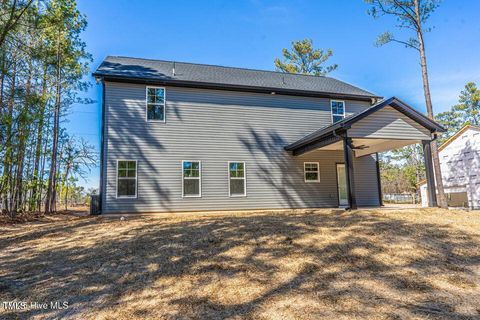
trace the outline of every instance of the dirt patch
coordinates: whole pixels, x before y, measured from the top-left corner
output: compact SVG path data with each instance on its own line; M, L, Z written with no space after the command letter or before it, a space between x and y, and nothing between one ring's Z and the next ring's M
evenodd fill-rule
M336 211L334 210L297 211L269 213L227 214L162 218L149 217L124 220L65 216L56 220L31 222L0 230L0 301L21 301L34 302L67 301L70 307L60 310L10 310L0 307L0 318L12 319L23 318L43 319L58 318L85 319L285 319L346 319L357 318L380 319L452 319L472 319L480 317L480 213L434 209Z
M89 213L89 207L83 206L79 206L77 207L73 207L66 210L59 210L58 212L50 214L45 214L42 212L31 212L19 213L13 218L4 213L0 213L0 226L6 226L11 225L22 224L28 222L45 222L59 220L68 220L70 217L67 216L87 216Z

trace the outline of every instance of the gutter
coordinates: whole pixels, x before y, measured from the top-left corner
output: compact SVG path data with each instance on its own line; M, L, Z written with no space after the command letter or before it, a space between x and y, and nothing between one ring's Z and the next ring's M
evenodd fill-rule
M106 115L105 108L105 85L104 81L101 82L102 88L102 113L101 118L102 116L101 130L100 153L100 172L99 195L99 213L101 214L102 213L103 201L102 199L104 195L104 190L103 192L104 186L104 171L105 167L104 162L105 130L105 119Z

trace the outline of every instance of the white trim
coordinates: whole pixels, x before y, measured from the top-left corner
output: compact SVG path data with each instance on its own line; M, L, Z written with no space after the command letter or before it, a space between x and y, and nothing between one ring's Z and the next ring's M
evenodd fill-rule
M348 190L347 193L347 198L345 199L340 199L340 185L341 181L339 181L339 178L338 169L343 167L343 169L345 172L344 174L346 175L347 174L346 169L346 167L344 163L336 163L336 170L337 190L337 195L339 208L347 207L348 205ZM346 189L347 188L349 188L346 185L346 181L344 181ZM342 200L344 200L343 204L342 201Z
M182 160L181 170L181 174L182 194L182 198L201 198L202 196L202 165L201 161L197 160ZM199 180L199 194L197 195L185 195L184 192L184 179L191 180ZM184 177L184 163L186 162L198 162L199 164L199 177Z
M320 182L320 169L319 162L304 162L304 182L307 183L315 183ZM306 177L306 173L307 173L305 169L306 165L307 164L316 164L317 166L317 180L307 180ZM311 172L313 172L312 170Z
M247 195L247 181L246 162L244 161L228 161L227 164L228 184L228 191L229 197L246 197ZM238 194L232 195L231 192L231 188L230 181L232 178L230 176L230 164L232 163L241 163L243 164L244 172L244 177L242 178L235 177L232 179L236 180L244 180L244 193L242 194Z
M167 95L165 87L155 86L146 86L145 93L145 118L147 122L161 122L165 123L166 121L166 102L167 98L166 95ZM164 94L163 113L163 120L155 119L148 119L148 90L149 88L156 89L162 89L164 90Z
M138 194L138 161L133 159L117 159L116 162L116 185L115 183L116 191L116 199L136 199ZM135 195L133 196L119 196L118 193L118 179L119 181L118 172L118 164L120 161L124 161L135 162ZM128 177L125 179L132 179L131 177L129 178Z
M331 118L332 124L334 124L333 115L334 117L332 106L332 102L342 102L343 104L343 115L341 114L334 114L337 116L343 116L344 119L346 115L346 104L344 100L330 100Z

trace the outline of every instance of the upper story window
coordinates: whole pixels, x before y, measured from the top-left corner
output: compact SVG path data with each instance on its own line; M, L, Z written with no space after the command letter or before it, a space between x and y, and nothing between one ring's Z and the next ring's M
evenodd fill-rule
M151 120L152 121L161 121L165 122L165 88L159 87L146 87L146 107L147 121Z
M246 187L245 166L245 162L228 162L229 172L229 194L231 197L236 196L246 196Z
M137 162L134 160L117 160L117 198L135 198L137 194Z
M182 161L182 185L183 197L201 197L201 165L200 161Z
M332 124L337 122L340 121L345 118L345 102L343 101L335 100L331 100Z

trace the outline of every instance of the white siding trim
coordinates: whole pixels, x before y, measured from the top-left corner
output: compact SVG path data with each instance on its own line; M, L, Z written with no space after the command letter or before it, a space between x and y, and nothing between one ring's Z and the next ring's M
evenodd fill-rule
M332 103L335 102L342 102L343 104L343 118L345 118L346 112L346 104L344 100L330 100L330 104L331 120L332 124L334 124L333 115ZM341 115L339 114L334 114L337 115Z
M138 161L133 159L117 159L116 162L116 181L115 185L116 193L116 199L136 199L138 195ZM135 195L133 196L119 196L118 193L118 178L119 180L118 173L118 163L121 161L126 161L135 162Z
M229 197L246 197L247 195L247 179L246 162L244 161L228 161L227 165L228 183L228 189ZM244 180L244 193L242 194L237 194L233 195L231 194L230 181L231 180L230 173L230 164L233 163L243 163L244 169L244 177L242 178L234 178L234 180Z
M182 198L201 198L202 196L202 165L201 161L197 160L182 160L181 171L181 175L182 181L181 179L182 187ZM188 180L199 180L199 194L197 195L185 195L184 192L184 178L185 180L184 173L184 163L187 162L198 162L199 164L199 175L198 179L195 177L187 177Z
M145 118L147 122L161 122L166 123L166 105L167 95L167 91L165 87L155 86L146 86L145 93ZM148 90L149 88L156 89L162 89L164 90L164 94L163 113L163 120L155 119L148 119Z
M304 176L304 182L307 183L316 183L320 182L320 167L319 162L304 162L304 168L303 172ZM306 169L305 171L306 164L316 164L317 166L317 180L307 180L306 177Z

